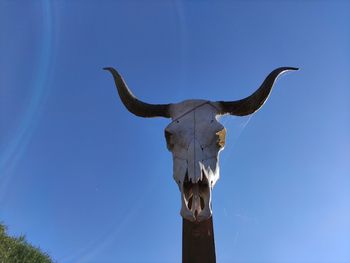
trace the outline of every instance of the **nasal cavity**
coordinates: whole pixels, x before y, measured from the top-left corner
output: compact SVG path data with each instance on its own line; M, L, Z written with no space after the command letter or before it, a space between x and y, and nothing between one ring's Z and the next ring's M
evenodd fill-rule
M189 199L188 204L189 205L187 205L189 210L191 210L192 206L193 198L193 194Z
M192 208L193 202L193 195L189 198L187 206L190 211ZM203 197L200 196L200 204L201 210L204 210L205 204Z
M203 210L205 206L204 200L201 196L200 198L200 202L201 210Z

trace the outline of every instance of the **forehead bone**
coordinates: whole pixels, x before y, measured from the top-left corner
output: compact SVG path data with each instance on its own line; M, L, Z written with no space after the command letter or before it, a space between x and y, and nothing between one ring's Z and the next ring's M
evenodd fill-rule
M172 120L176 120L176 119L180 118L190 112L196 110L196 112L206 112L211 115L216 116L219 106L217 103L204 100L186 100L184 101L179 103L173 104L170 105L170 113Z
M201 154L196 154L196 156L201 156L205 159L209 157L217 156L219 150L223 148L224 144L224 135L220 137L218 132L224 130L224 126L217 121L216 116L216 108L207 101L197 100L192 100L176 104L177 108L173 108L174 112L175 112L173 121L165 128L168 148L176 156L183 158L187 158L188 150L190 146L194 143ZM203 152L202 152L204 148L207 149ZM220 140L221 144L217 144Z
M191 135L195 130L198 136L202 137L203 135L215 133L225 128L218 122L216 118L217 114L217 109L215 103L203 100L187 100L180 103L175 104L171 105L171 110L172 122L166 127L166 131L171 132L182 131L181 134L186 137L186 129Z

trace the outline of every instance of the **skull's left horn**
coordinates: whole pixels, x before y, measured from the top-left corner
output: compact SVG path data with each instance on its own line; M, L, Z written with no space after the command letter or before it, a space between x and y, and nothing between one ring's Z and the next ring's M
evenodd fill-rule
M288 71L293 70L298 70L298 68L290 67L281 67L274 70L269 74L261 85L259 89L249 96L243 99L235 101L218 101L220 108L217 114L229 114L233 115L242 116L248 115L253 113L260 109L267 99L272 89L274 83L277 78L282 74Z
M134 96L127 86L121 75L112 67L107 67L103 70L107 70L112 73L120 98L127 109L132 113L138 116L143 117L163 117L170 118L169 104L149 104L139 100Z

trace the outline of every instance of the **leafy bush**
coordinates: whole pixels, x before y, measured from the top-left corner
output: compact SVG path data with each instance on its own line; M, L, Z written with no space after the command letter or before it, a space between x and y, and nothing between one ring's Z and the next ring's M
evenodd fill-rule
M26 241L24 236L17 237L9 237L6 232L6 226L0 223L0 263L51 263L53 262L47 254L42 252L37 248L36 248L31 245Z

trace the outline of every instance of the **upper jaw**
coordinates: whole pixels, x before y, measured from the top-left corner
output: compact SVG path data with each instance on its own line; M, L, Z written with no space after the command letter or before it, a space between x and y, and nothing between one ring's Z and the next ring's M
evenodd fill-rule
M186 176L184 182L182 183L181 190L182 207L180 213L183 218L188 220L192 222L200 222L206 220L210 218L212 214L211 207L211 188L207 176L203 174L202 179L194 183Z
M173 162L174 160L174 171L173 175L174 179L178 185L181 193L181 209L180 214L185 219L194 222L199 222L207 220L212 216L211 199L212 189L219 178L218 160L217 157L213 158L208 158L197 162L196 169L188 169L192 166L188 163L188 159L178 157L174 155Z

